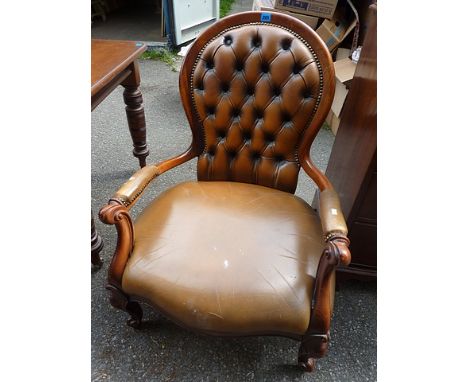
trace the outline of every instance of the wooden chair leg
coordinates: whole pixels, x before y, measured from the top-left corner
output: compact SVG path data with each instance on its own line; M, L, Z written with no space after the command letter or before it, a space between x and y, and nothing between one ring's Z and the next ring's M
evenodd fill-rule
M126 321L128 325L136 329L140 327L142 319L143 313L142 309L139 303L135 301L130 299L123 291L113 285L110 284L105 287L111 292L110 301L111 305L116 308L122 310L126 311L131 317Z
M330 338L329 333L323 335L319 334L313 334L305 335L302 340L299 350L298 361L299 366L305 371L310 372L314 371L316 364L316 360L324 356L328 350L328 346Z
M316 359L311 357L309 358L303 358L299 357L298 362L299 365L303 371L308 372L312 372L315 370L316 364Z
M101 236L97 233L93 217L91 212L91 262L94 267L99 268L103 265L102 261L99 255L103 247L103 242Z

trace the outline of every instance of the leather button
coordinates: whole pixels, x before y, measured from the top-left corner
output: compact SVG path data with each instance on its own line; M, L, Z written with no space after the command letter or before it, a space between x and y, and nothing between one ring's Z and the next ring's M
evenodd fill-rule
M288 122L291 121L291 117L287 112L283 112L282 114L282 118L284 122Z
M236 70L238 71L242 71L244 68L244 63L240 61L237 61L236 64Z
M255 109L255 114L257 119L262 119L264 114L263 110L261 109Z
M293 69L292 70L294 74L298 74L301 70L301 68L299 64L295 62L293 66Z
M220 129L217 133L219 138L223 139L227 136L226 135L225 131L221 130Z
M273 86L272 92L273 90L273 95L277 97L281 95L281 88L276 86L274 88Z
M303 96L305 99L312 98L312 94L310 89L306 88L303 93Z
M241 110L237 108L233 108L232 111L232 117L235 118L239 117L241 113Z
M207 106L206 109L206 113L210 116L214 115L215 113L216 108L213 106Z
M245 132L244 130L242 134L244 141L245 144L250 143L251 139L251 132L247 130L245 130Z
M209 69L213 69L214 67L214 62L212 58L208 59L207 58L206 64L206 68Z
M229 36L225 36L224 39L224 44L229 46L230 45L231 45L233 41L231 36L227 35Z
M261 71L264 73L268 73L269 71L269 64L267 62L263 62L261 65Z
M274 159L276 162L280 162L284 161L284 157L283 156L279 154L275 154Z
M228 83L224 83L222 84L221 85L221 91L225 93L229 91L230 85Z
M264 138L266 143L269 144L275 141L275 138L273 134L266 132L264 134Z
M216 146L214 146L210 148L207 152L209 156L214 156L216 152Z
M281 43L281 45L282 49L287 50L290 48L292 41L293 40L287 39L283 39Z
M251 155L252 160L255 161L259 160L261 156L260 153L256 152L252 152Z
M252 86L248 86L246 90L247 95L251 96L252 95L256 92L255 91L253 87Z
M257 48L261 46L261 42L262 42L260 37L259 36L255 36L252 40L252 45Z

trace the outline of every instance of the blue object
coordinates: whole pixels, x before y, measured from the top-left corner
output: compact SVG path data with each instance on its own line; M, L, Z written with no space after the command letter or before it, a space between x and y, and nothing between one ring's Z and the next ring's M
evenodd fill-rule
M144 43L138 42L134 45L136 45L136 47L140 47L144 45L142 44Z
M261 21L264 22L271 22L271 13L262 13L261 16Z

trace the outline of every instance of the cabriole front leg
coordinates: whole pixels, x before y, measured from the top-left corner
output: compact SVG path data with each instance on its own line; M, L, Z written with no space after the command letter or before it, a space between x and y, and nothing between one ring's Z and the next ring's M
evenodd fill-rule
M304 336L299 349L298 362L299 365L304 371L311 372L315 369L316 363L316 359L323 357L327 353L330 337L328 332L326 335L320 334L312 334Z
M142 319L143 313L142 309L139 303L135 301L130 299L121 289L111 284L106 285L106 289L110 291L110 302L113 307L127 312L131 316L127 321L128 325L136 329L140 328L141 323Z

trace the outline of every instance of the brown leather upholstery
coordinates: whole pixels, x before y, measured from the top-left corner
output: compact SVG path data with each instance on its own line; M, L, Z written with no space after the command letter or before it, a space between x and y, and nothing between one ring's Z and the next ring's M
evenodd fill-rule
M232 182L186 182L178 185L166 191L154 200L139 216L134 227L134 248L123 275L122 286L126 293L144 298L177 322L192 328L214 333L257 334L268 333L301 335L305 333L309 323L313 283L324 244L320 221L311 207L301 199L288 193L256 185Z
M334 189L326 189L321 191L319 195L320 207L320 217L323 231L325 235L339 232L347 235L348 232L346 222L342 212L339 197Z
M198 161L198 180L227 180L258 184L293 193L296 188L299 169L298 146L315 113L321 94L321 70L315 55L304 40L286 28L276 25L253 25L247 24L229 28L221 33L205 46L194 66L191 84L192 99L204 132L204 149Z
M131 205L143 191L146 186L158 175L158 168L153 165L149 165L142 168L136 172L133 176L129 178L125 184L120 187L118 191L114 194L112 198L121 202L127 207Z
M311 161L310 147L331 107L335 85L333 63L326 45L310 27L295 18L279 13L244 12L223 18L201 32L187 53L179 77L180 96L192 134L192 141L184 153L137 172L99 213L101 221L117 226L118 242L109 270L107 289L111 292L110 302L114 307L126 310L130 315L129 326L140 327L143 313L138 301L145 300L166 316L191 329L223 335L278 334L301 340L297 362L307 371L313 370L315 359L324 356L328 348L336 266L350 263L349 243L337 196L330 181ZM194 158L198 158L198 181L180 184L161 194L144 210L133 225L129 210L150 182L162 173ZM309 205L294 195L300 166L321 190L321 221ZM326 243L323 234L333 233Z

